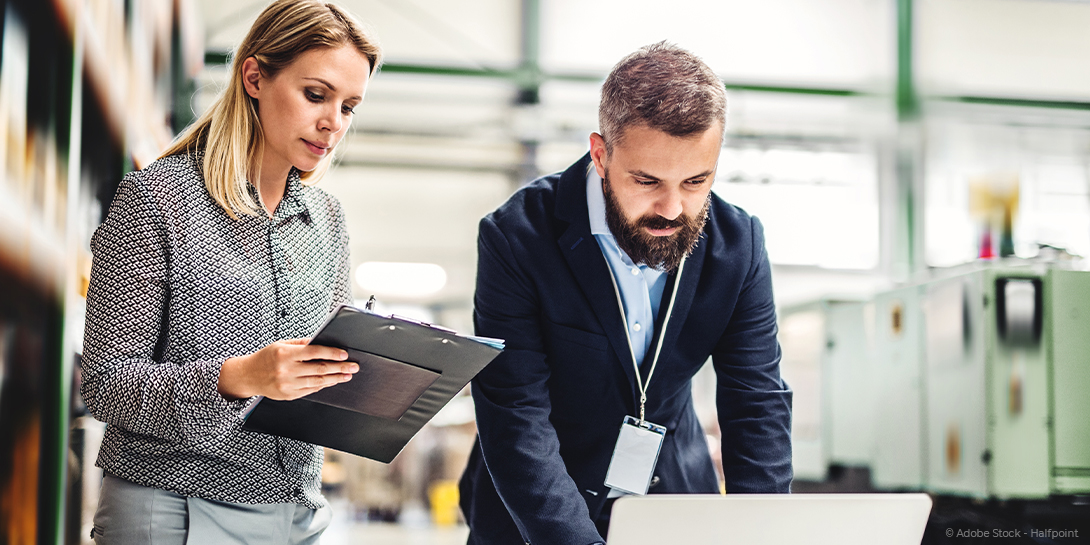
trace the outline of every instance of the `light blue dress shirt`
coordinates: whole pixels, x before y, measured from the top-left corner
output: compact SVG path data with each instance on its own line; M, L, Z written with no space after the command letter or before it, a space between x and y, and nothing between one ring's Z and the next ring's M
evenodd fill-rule
M643 264L635 265L630 258L618 245L606 221L605 199L602 187L602 181L592 164L588 170L587 198L591 233L596 239L611 269L619 289L627 321L628 332L636 362L642 365L645 356L650 347L654 333L654 327L667 277L666 273Z

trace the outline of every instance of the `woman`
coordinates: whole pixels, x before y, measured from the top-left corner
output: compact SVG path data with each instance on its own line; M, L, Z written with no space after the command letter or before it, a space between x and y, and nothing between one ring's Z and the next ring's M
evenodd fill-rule
M314 543L329 522L329 508L320 491L321 449L311 444L241 430L241 411L254 396L290 400L350 379L357 369L342 350L305 343L335 305L350 301L349 258L343 213L337 200L311 185L324 173L380 60L381 50L353 18L332 4L317 0L278 0L263 11L236 52L228 87L215 103L156 163L124 177L107 217L91 241L94 258L88 300L82 394L93 416L108 423L98 460L105 473L93 534L98 544L180 543Z

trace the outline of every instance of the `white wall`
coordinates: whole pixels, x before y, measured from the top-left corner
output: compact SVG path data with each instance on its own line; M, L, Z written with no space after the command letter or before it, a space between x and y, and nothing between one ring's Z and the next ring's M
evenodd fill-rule
M935 94L1021 97L1090 100L1090 3L1069 1L1029 0L918 0L916 4L917 16L917 73L921 92Z
M640 47L666 38L701 55L719 74L728 80L854 88L886 88L895 71L895 23L892 0L724 0L712 2L695 0L543 0L542 64L549 70L584 70L604 73L623 56Z

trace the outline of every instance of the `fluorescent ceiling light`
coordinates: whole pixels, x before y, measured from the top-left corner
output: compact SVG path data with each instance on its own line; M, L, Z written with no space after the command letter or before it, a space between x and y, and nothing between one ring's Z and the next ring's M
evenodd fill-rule
M429 263L380 262L365 262L355 270L355 279L364 290L381 296L413 298L434 294L445 286L448 275L440 265Z

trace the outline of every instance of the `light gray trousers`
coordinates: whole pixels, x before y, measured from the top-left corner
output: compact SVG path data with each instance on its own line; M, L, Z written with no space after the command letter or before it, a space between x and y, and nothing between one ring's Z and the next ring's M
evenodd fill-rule
M108 474L103 479L98 507L94 519L93 537L96 545L317 545L321 534L329 524L332 515L329 507L316 510L292 503L249 505L187 497L165 490L142 486Z

